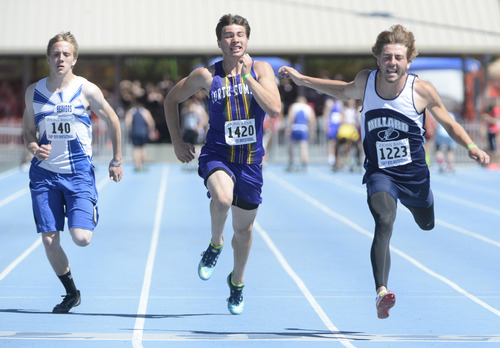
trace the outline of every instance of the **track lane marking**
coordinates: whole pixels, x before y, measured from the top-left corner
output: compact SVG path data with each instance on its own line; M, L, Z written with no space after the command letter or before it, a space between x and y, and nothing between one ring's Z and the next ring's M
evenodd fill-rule
M296 284L325 325L336 338L346 347L356 347L344 338L342 334L338 334L339 330L332 322L316 300L303 281L291 267L283 255L274 243L268 234L260 225L256 220L254 226L259 234L264 240L283 268Z
M311 204L328 215L342 222L356 231L369 238L373 238L373 234L345 217L332 210L320 202L299 189L291 184L287 182L274 173L268 172L267 174L269 178L275 181L283 187ZM446 284L458 292L471 300L485 309L500 317L500 311L466 291L457 284L427 267L415 259L395 247L391 246L390 249L395 253L408 261L421 270Z
M35 250L42 244L42 240L39 236L36 240L13 261L0 273L0 281L2 280L11 272L25 259ZM0 202L0 207L1 207L14 200L19 198L25 194L29 192L29 188L25 188L18 191ZM104 187L110 182L109 178L103 178L97 185L99 191Z
M157 201L157 208L155 214L155 219L148 257L145 269L143 283L133 332L132 341L133 348L142 348L143 335L145 320L147 312L147 308L155 260L158 244L163 209L165 200L167 185L167 179L169 171L169 167L164 165L162 172Z
M436 224L457 232L487 243L500 248L500 242L494 240L451 223L435 218ZM450 200L458 204L466 205L470 207L485 211L496 215L500 215L500 210L476 203L472 203L456 197L433 190L434 194L442 198ZM366 195L366 191L360 187L330 176L325 175L324 172L317 169L312 169L315 175L319 176L324 180L340 186L345 189L348 189L353 192ZM411 214L409 210L402 205L398 205L398 209L402 210L407 213Z

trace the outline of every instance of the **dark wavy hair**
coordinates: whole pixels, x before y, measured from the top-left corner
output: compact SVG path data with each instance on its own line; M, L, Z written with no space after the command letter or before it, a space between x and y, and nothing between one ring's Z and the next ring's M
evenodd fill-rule
M222 16L219 21L216 27L216 31L217 39L220 41L222 38L222 29L225 27L229 25L233 25L233 24L242 26L245 28L246 34L247 37L250 38L250 30L251 32L250 26L246 18L243 17L238 15L227 14L223 16Z

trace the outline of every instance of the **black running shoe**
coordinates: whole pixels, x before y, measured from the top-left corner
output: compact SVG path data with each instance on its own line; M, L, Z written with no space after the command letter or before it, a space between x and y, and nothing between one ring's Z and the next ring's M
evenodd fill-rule
M61 297L64 297L63 301L59 304L58 304L54 307L52 312L55 313L68 313L70 309L79 305L80 305L81 301L80 291L78 289L76 293L70 293Z

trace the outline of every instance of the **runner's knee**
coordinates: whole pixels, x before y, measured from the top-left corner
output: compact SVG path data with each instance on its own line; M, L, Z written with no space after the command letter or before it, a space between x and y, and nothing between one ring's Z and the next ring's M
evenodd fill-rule
M368 203L371 213L374 218L377 230L392 230L392 226L395 220L396 216L396 203L393 197L389 194L385 192L377 192L368 197Z
M93 232L88 230L77 228L71 228L70 230L74 243L79 246L84 247L90 244L92 238Z
M415 221L419 227L423 230L428 231L432 230L435 226L434 207L432 204L430 207L426 208L409 208L409 209L413 216Z
M60 241L59 237L56 232L45 232L43 233L42 234L42 241L44 246L46 250L50 250L54 248L59 247L60 243L59 241Z

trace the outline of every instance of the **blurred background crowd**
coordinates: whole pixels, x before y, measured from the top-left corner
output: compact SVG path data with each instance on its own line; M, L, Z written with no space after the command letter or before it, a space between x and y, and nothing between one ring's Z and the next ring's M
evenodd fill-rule
M353 101L338 101L307 88L299 88L288 80L284 80L276 76L282 100L282 115L277 119L267 121L265 142L268 154L266 160L289 164L286 170L295 171L305 170L308 163L323 163L331 166L333 171L341 170L360 171L363 159L360 131L359 104ZM120 75L126 77L115 83L113 64L106 66L106 60L100 60L80 58L75 72L98 83L122 121L124 141L129 148L125 154L129 161L133 162L133 147L129 136L132 130L130 122L125 122L127 111L143 108L150 114L154 122L153 129L150 133L148 148L157 150L150 150L149 161L162 160L170 141L163 108L163 101L170 88L178 81L179 76L184 76L201 64L199 59L180 59L175 65L175 77L171 76L172 65L151 60L130 59ZM500 84L496 72L497 61L487 64L470 58L462 63L462 58L429 58L430 62L420 57L415 61L416 67L414 72L424 79L430 79L439 91L448 108L472 135L493 157L492 169L498 169L498 153L497 145L500 135ZM0 58L0 72L3 78L0 85L0 162L25 163L28 159L22 150L21 124L24 105L24 87L21 79L5 72L16 62ZM350 80L359 67L374 68L372 59L362 58L311 59L304 66L290 60L266 57L277 71L279 64L293 64L307 73L326 78ZM208 118L204 93L200 93L180 105L180 122L186 141L201 147L208 125ZM426 128L427 148L430 164L440 165L442 172L453 173L455 163L467 162L465 153L455 153L458 149L447 145L439 138L440 130L429 114ZM290 107L297 103L306 103L312 111L305 122L310 135L305 145L292 141L291 130L298 119L296 108ZM105 124L95 116L93 127L96 156L106 153L109 144ZM33 64L33 80L47 73L43 64L36 60ZM444 60L458 67L441 66ZM462 85L454 95L450 90L458 85ZM165 72L157 72L162 66L167 68ZM351 126L339 128L343 123ZM348 75L335 73L339 70ZM349 64L353 69L345 69Z

